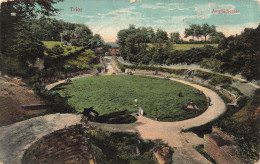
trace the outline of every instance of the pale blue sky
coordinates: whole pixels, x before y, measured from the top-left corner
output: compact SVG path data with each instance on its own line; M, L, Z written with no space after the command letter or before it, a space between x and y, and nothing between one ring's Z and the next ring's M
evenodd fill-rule
M55 7L63 9L55 18L70 22L83 23L90 27L93 32L101 34L105 41L115 41L117 33L120 29L128 28L129 24L134 24L138 27L145 26L151 26L155 29L160 28L169 32L173 32L178 31L183 36L184 29L188 27L191 24L201 24L205 23L217 25L217 30L223 32L227 35L239 33L246 27L251 27L255 28L260 22L260 0L181 0L144 0L141 2L130 3L130 0L64 0L64 1L55 5ZM212 9L217 10L225 9L232 10L239 10L239 14L219 13L212 13ZM70 7L78 8L82 8L82 12L72 12Z

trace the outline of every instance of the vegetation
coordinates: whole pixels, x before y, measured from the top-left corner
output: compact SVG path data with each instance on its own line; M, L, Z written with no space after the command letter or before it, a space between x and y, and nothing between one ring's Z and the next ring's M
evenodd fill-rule
M235 36L231 36L221 41L218 48L219 49L217 53L215 54L214 59L214 69L219 72L228 72L232 74L242 73L240 74L249 80L255 79L256 80L260 79L260 70L258 66L258 62L260 59L260 50L259 46L260 40L259 41L260 35L260 23L259 26L255 29L251 29L247 28L239 35Z
M47 56L53 54L66 56L77 51L82 49L82 47L71 46L63 44L62 42L56 41L43 41L43 42L47 49L47 52L45 52L46 57ZM59 49L63 49L60 51L59 53Z
M197 116L207 108L207 103L205 95L199 95L195 93L195 89L189 86L179 83L167 80L150 77L121 75L122 76L99 76L77 79L73 80L73 84L60 87L54 88L53 92L58 93L63 97L69 96L67 103L74 107L77 112L82 112L84 108L88 108L92 107L96 111L102 116L103 115L126 110L130 112L136 112L139 107L142 108L147 116L153 119L157 118L161 121L176 121L194 117ZM198 111L186 111L181 107L189 102L190 100L197 105L199 109ZM179 97L179 91L182 90L183 97ZM139 99L137 103L133 102L135 98Z
M193 44L195 45L187 44L175 44L181 42L179 41L177 42L179 39L178 33L171 33L171 39L167 38L167 33L162 30L157 30L156 32L151 28L136 28L133 26L131 26L127 29L125 29L118 32L118 43L120 46L120 51L123 58L135 64L169 64L186 63L188 64L201 62L203 58L209 58L215 55L216 49L216 44L213 44L213 46L206 44Z
M248 80L258 80L260 77L257 60L258 62L260 60L259 43L260 25L255 29L246 28L240 35L225 38L222 32L216 32L216 26L206 24L200 25L192 24L190 27L185 29L186 38L190 36L200 38L202 35L205 39L205 41L198 41L190 40L187 45L186 42L180 39L178 32L170 33L170 38L167 38L167 32L159 29L155 32L151 27L145 28L136 28L132 25L127 29L120 30L118 33L118 43L120 47L121 56L126 60L134 64L142 65L165 64L169 65L172 64L178 64L182 63L189 64L199 64L215 71L223 73L225 72L233 74L240 74ZM208 36L210 36L210 42L206 41ZM207 43L214 43L212 42L220 44L212 44L208 45ZM177 43L183 43L181 44L175 44ZM197 44L202 43L204 44Z
M185 28L184 34L185 32L185 37L187 37L192 36L192 40L194 40L194 36L195 37L199 39L202 35L204 37L205 41L207 40L207 36L211 35L209 36L215 35L216 37L216 26L212 25L211 26L206 23L202 25L195 24L191 24L189 28ZM222 34L223 38L224 38L223 32Z
M207 72L198 70L195 72L195 76L199 77L206 80L210 80L210 82L209 83L214 86L220 84L231 84L234 79L231 77L229 77L227 76L214 73Z
M138 134L122 133L112 133L110 134L99 131L91 138L91 147L98 162L100 163L109 164L119 163L140 164L156 164L156 160L153 157L153 150L158 143L148 140L143 140L139 138Z
M189 130L194 132L201 137L205 134L211 133L212 125L221 128L225 132L234 137L239 147L238 151L242 156L245 159L251 162L251 163L255 163L259 159L258 155L260 151L260 141L258 136L259 134L259 129L258 125L259 121L258 118L257 113L260 103L259 99L260 91L258 88L253 96L246 98L240 99L237 107L228 106L227 112L215 121L211 122L200 127L192 128Z
M173 49L181 51L190 50L192 48L202 48L206 46L211 46L216 47L219 45L217 44L174 44L173 47Z
M24 78L31 78L38 75L49 76L50 74L55 75L62 71L76 71L84 69L90 69L92 64L96 64L96 60L86 59L86 56L92 56L95 54L89 50L103 45L103 41L100 35L96 34L94 35L88 27L82 24L69 23L59 20L51 19L48 17L54 15L59 11L52 6L52 5L62 0L54 0L46 2L41 0L37 1L32 1L17 0L1 3L1 48L0 59L1 71L3 74L7 74ZM46 60L45 61L43 70L38 70L34 65L38 59ZM61 61L64 66L56 66L59 65L57 61ZM25 3L27 7L23 7ZM64 35L67 31L68 35ZM65 46L67 45L74 45L72 46Z

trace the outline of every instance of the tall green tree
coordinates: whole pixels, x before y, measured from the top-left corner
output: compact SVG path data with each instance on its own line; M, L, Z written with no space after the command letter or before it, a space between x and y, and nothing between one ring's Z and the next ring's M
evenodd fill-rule
M186 35L184 37L186 38L190 36L192 36L192 40L194 40L194 37L197 37L198 39L200 38L202 34L202 30L200 25L194 24L192 24L188 27L190 28L185 28L184 34Z
M170 40L174 43L178 43L180 40L180 36L179 32L174 32L170 33Z
M212 41L214 43L221 43L219 42L225 38L225 35L221 32L215 32L211 34L210 35L210 41Z
M28 70L29 68L28 62L33 62L37 58L42 56L44 47L43 45L37 37L36 33L31 33L31 31L37 27L31 26L32 20L38 16L50 16L54 15L59 11L52 5L62 0L52 0L48 1L42 0L29 0L31 1L23 0L14 0L1 3L0 16L1 29L0 33L1 55L1 70L5 73L10 73L19 74L19 72L25 74L24 70ZM16 70L10 66L12 60L17 62Z
M168 35L166 31L159 29L158 28L155 34L155 35L157 42L162 43L162 42L166 42L168 39Z
M202 25L201 28L202 32L202 36L204 36L205 42L207 40L207 36L210 35L214 34L215 32L216 34L216 26L212 25L209 25L206 23Z

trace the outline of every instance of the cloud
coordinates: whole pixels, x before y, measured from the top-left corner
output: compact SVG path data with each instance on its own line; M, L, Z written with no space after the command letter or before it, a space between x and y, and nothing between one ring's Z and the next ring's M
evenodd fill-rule
M64 17L74 17L87 18L93 18L94 16L87 15L73 14L62 14L59 16Z
M122 8L110 11L110 12L103 14L100 15L105 17L110 15L111 17L111 15L114 16L123 16L121 15L128 16L135 15L139 15L142 13L138 12L134 12L133 10L137 9L133 6L132 6L128 8Z
M157 9L163 9L174 10L175 8L181 6L179 5L183 5L183 3L164 3L148 4L145 3L141 5L140 8L152 9L156 10ZM176 7L174 8L171 7Z
M232 10L236 9L236 6L235 6L231 4L219 4L213 3L210 3L201 5L196 5L195 4L194 9L197 14L197 18L204 19L208 19L210 18L212 14L212 10L214 9L216 10L227 9Z
M159 3L159 5L154 4L156 5L147 4L143 4L139 7L141 8L152 9L161 9L166 8L168 7L164 4L165 5L161 5L164 3Z

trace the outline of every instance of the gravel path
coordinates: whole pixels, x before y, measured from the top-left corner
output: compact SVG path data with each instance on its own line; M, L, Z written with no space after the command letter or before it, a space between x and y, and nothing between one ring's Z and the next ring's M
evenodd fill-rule
M73 114L52 114L48 115L37 117L16 123L6 126L0 127L0 163L9 164L20 164L24 153L27 148L28 148L34 143L44 136L56 131L72 125L79 124L82 116Z

